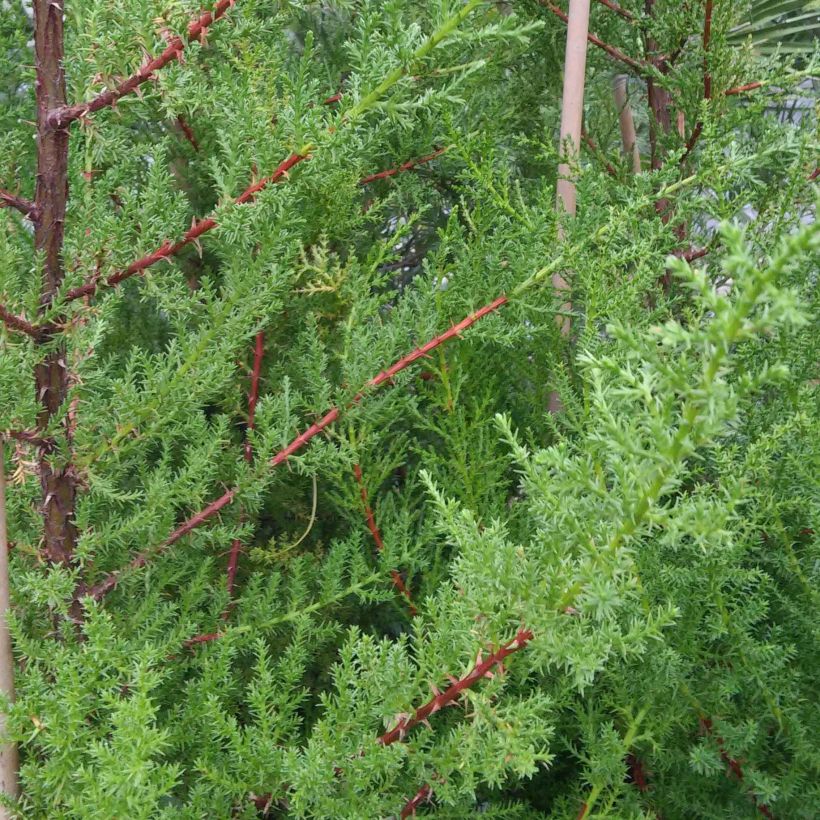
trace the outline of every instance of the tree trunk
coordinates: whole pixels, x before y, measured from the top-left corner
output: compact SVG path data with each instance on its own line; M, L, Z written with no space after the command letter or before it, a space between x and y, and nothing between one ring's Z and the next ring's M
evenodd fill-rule
M48 114L54 109L65 105L66 99L63 65L63 0L34 0L38 159L35 200L38 215L35 225L35 246L44 256L40 309L43 315L51 305L64 278L62 254L68 187L67 175L69 126L53 127L48 125ZM53 563L68 563L71 559L76 541L76 528L73 520L76 491L76 479L70 466L53 463L50 448L45 446L40 448L38 463L41 483L44 524L44 556ZM44 431L63 406L69 391L69 375L63 342L54 343L55 334L47 329L39 341L51 349L35 368L35 384L41 409L38 415L38 428Z

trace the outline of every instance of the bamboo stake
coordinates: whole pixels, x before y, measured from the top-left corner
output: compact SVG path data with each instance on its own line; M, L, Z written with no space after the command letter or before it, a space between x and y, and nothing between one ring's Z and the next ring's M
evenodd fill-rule
M8 558L8 545L6 515L4 439L0 436L0 691L10 702L14 701L15 694L14 683L14 660L10 635L7 620L7 613L10 607ZM0 792L11 798L17 798L19 794L18 770L19 766L17 746L13 743L1 743L0 748ZM10 820L13 814L0 805L0 820ZM0 736L6 733L6 715L0 712Z
M627 89L629 76L621 74L613 77L613 93L619 117L624 156L631 156L633 173L637 174L641 172L641 162L633 116L631 107L629 103Z
M558 173L557 196L559 209L563 209L569 215L576 215L576 190L572 175L572 166L577 162L580 148L583 108L590 0L571 0L569 7L565 59L560 138L560 153L565 157L565 161L559 164Z
M561 222L564 215L572 216L576 214L576 188L573 178L573 168L578 162L581 139L590 0L570 0L567 27L559 150L559 156L566 158L558 165L558 178L556 191L559 222L559 239L563 241L564 233ZM571 301L567 300L562 305L556 319L562 335L569 336L571 326L568 316L572 308ZM552 284L557 292L566 293L571 289L561 272L556 271L552 277ZM549 400L549 411L558 413L562 408L562 403L556 391L552 391Z

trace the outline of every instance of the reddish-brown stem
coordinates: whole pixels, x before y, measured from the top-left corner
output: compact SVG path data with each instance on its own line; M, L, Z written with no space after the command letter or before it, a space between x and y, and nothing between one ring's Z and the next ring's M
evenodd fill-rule
M7 430L2 434L11 439L49 450L53 449L54 445L54 440L46 437L43 437L32 431Z
M617 177L617 172L614 166L608 161L600 150L595 142L585 129L582 127L581 135L582 139L592 153L602 158L607 172L610 176Z
M161 554L182 537L200 526L233 501L239 490L234 487L183 523L158 547L139 554L122 570L112 572L96 585L80 589L79 596L87 595L99 600L116 587L122 574L127 571L137 569L145 565L151 557ZM482 318L496 311L509 302L507 297L502 295L451 327L445 332L408 354L367 382L363 391L358 393L348 404L348 408L358 404L364 398L366 390L377 388L390 381L400 372L418 360L428 356L430 352L453 337L458 336ZM269 469L275 469L336 420L342 412L339 407L334 407L276 454L268 462Z
M127 572L136 570L146 565L152 556L162 553L176 542L216 514L223 508L231 503L237 493L237 489L231 489L186 521L175 530L158 549L141 553L136 556L122 569L109 573L102 581L90 587L80 587L77 593L78 598L86 596L99 600L116 588L122 575Z
M436 691L433 698L409 716L402 717L394 728L377 738L379 744L386 746L403 739L412 728L426 721L431 715L458 700L463 692L478 683L483 677L493 677L492 668L503 663L505 658L526 646L534 637L530 630L522 627L513 639L494 651L485 659L481 660L481 653L472 669L463 677L454 681L444 692Z
M626 757L626 762L628 767L629 775L631 782L635 787L639 791L643 793L647 792L649 788L643 763L635 754L629 753Z
M259 330L255 337L254 354L248 398L248 409L247 428L248 432L255 430L255 414L258 401L261 371L264 355L264 349L265 335L264 330ZM249 463L253 460L253 453L251 441L247 437L244 449L245 460Z
M401 820L405 820L410 817L415 817L417 810L422 802L429 801L433 792L432 787L428 784L424 784L417 792L414 796L407 801L400 813Z
M810 182L814 181L820 174L820 167L816 167L812 173L808 176L807 180Z
M125 269L118 271L104 279L93 277L84 284L68 291L64 297L64 301L69 302L83 297L92 295L103 286L114 287L132 276L140 274L158 262L171 257L187 246L195 242L205 233L218 226L214 217L207 217L193 223L192 227L175 243L166 240L157 249L133 262ZM239 196L234 201L234 205L244 204L253 200L258 192L269 185L281 181L295 165L310 158L310 154L302 154L294 153L280 164L273 174L252 184Z
M0 319L9 329L20 332L30 336L35 340L39 338L41 331L39 327L31 323L23 316L12 313L2 304L0 304Z
M199 145L192 128L185 118L181 115L179 115L176 120L177 124L185 137L195 151L199 152Z
M15 209L32 221L36 221L37 217L37 209L34 202L6 191L0 188L0 208L7 207Z
M323 100L322 105L330 105L334 104L338 102L342 99L343 95L341 92L339 92Z
M727 753L723 737L714 734L712 720L704 715L699 718L702 731L706 734L713 737L718 747L721 759L727 767L729 772L741 783L744 779L744 773L741 764ZM752 794L757 809L764 816L772 820L773 816L771 811L767 805L759 803Z
M247 431L249 432L255 429L255 412L259 394L259 387L262 363L264 355L264 330L259 330L255 337L254 354L248 398L248 408ZM226 572L226 585L229 599L232 595L242 546L241 540L237 538L232 541ZM244 444L244 457L246 462L250 463L253 459L253 449L250 439L247 435ZM229 610L223 613L226 617Z
M705 0L705 13L703 35L703 99L708 102L712 97L712 79L708 63L708 52L710 44L713 7L713 0ZM684 163L696 144L702 132L704 122L699 118L686 144L684 153L679 162Z
M631 22L634 22L634 15L630 12L610 0L597 0L597 2L604 6L623 18Z
M118 100L134 91L153 77L154 72L179 59L186 47L186 42L177 34L169 39L167 46L160 55L144 62L138 71L112 89L106 90L87 102L58 107L50 112L47 122L50 128L64 128L74 121L106 107L114 106ZM203 12L187 26L187 41L193 42L201 39L211 24L222 17L234 4L237 0L219 0L211 11Z
M744 85L733 87L723 92L724 96L728 96L740 94L750 91L759 89L759 88L763 87L764 83L759 81L755 81Z
M589 32L587 36L588 41L604 51L611 57L624 63L640 73L646 68L644 63L627 55L615 47L603 41L593 33ZM568 17L566 13L548 0L538 0L539 4L543 6L566 24L568 23Z
M379 529L375 521L374 515L369 503L367 491L363 479L362 473L359 465L355 464L353 469L355 477L360 487L360 495L364 509L367 525L379 552L384 551L384 543ZM418 612L412 601L411 595L399 572L394 569L389 572L393 583L397 590L406 598L411 616L416 616Z
M401 173L408 171L420 165L428 163L447 151L447 148L441 148L428 155L418 158L410 160L397 167L369 175L359 180L359 185L366 185L374 181L394 176Z
M675 251L674 254L685 261L690 262L706 256L709 252L709 247L703 247L701 248L692 248L686 251Z

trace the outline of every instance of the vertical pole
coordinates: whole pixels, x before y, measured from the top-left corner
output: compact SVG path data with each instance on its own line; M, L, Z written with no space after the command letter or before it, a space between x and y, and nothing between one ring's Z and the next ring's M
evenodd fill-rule
M0 690L10 703L14 701L15 694L14 681L14 661L10 634L8 629L7 614L10 606L7 526L6 513L4 440L0 436ZM18 768L18 751L15 743L1 743L0 748L0 792L12 798L19 797ZM6 728L6 715L0 712L0 735L5 734ZM7 809L0 807L0 820L9 820L12 816Z
M570 0L568 16L559 151L565 160L559 164L557 190L558 207L569 215L576 215L576 189L572 177L571 165L576 163L579 155L582 123L590 0Z
M563 157L563 161L559 162L556 193L559 224L559 239L563 239L564 234L561 222L564 217L576 215L576 188L572 175L572 166L576 165L579 157L582 126L587 44L589 22L590 0L570 0L568 14L559 150L559 157ZM557 271L552 277L552 284L556 291L566 293L571 289L562 274ZM549 397L549 412L558 412L563 408L560 398L554 390ZM568 317L559 315L556 319L562 335L568 336L570 332L570 321ZM572 306L568 299L561 306L562 313L569 312Z
M628 98L628 75L621 74L613 77L613 95L618 112L624 155L631 157L632 169L635 174L641 173L641 162L639 149L637 143L637 138L632 111Z

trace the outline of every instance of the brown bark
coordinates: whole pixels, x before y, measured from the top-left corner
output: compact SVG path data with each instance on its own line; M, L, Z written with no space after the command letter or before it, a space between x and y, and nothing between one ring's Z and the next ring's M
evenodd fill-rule
M49 127L48 118L50 112L65 105L63 0L34 0L35 32L37 122L38 153L35 200L38 217L35 227L35 248L44 255L40 307L41 316L49 309L64 278L62 255L65 216L68 197L68 127ZM57 563L68 563L73 553L77 534L73 519L77 484L70 468L52 462L51 454L43 447L38 458L42 495L42 513L44 518L43 553L48 560ZM35 384L41 408L38 415L38 429L44 430L60 410L68 395L69 376L63 342L54 343L57 330L53 325L46 325L39 341L41 345L52 347L35 368Z

